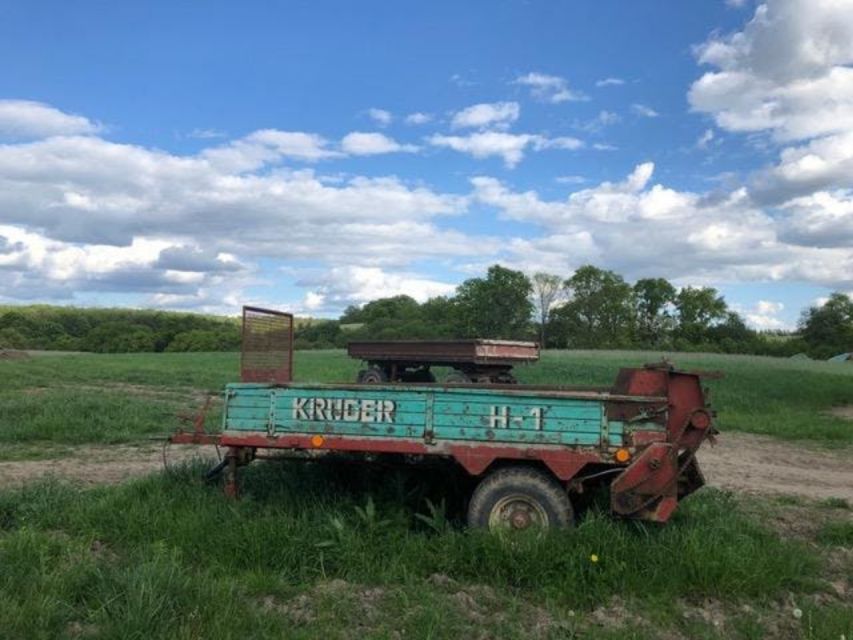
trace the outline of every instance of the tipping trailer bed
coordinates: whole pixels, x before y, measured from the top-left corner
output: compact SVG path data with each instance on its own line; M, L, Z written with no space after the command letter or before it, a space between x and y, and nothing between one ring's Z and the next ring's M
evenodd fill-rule
M357 381L367 383L398 382L434 382L435 378L430 371L431 367L452 367L454 371L446 381L459 383L478 382L514 383L515 379L510 372L515 365L537 362L539 358L539 347L535 342L477 339L464 340L424 341L356 341L348 343L348 356L367 362L368 368L360 372Z
M609 486L613 514L659 522L667 521L680 500L705 484L694 453L715 432L712 412L701 385L700 373L678 371L667 362L638 368L621 369L611 388L584 388L457 384L298 384L279 378L260 383L252 370L244 374L244 382L226 385L221 434L205 432L203 416L196 420L194 431L177 431L170 442L182 444L215 444L228 448L224 461L215 471L226 471L225 492L233 497L238 494L237 468L252 461L260 449L308 459L345 454L371 463L378 459L413 462L429 460L457 467L479 482L469 499L468 522L474 526L525 528L532 525L560 526L572 523L572 496L599 484Z

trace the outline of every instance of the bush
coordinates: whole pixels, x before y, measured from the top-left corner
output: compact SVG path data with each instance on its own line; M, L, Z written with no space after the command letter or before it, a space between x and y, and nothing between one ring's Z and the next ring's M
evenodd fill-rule
M231 351L240 350L240 333L238 327L234 325L215 330L204 330L196 329L177 334L164 350L170 352L200 352Z
M151 328L144 325L134 324L129 325L119 322L110 322L97 327L89 332L84 342L87 350L102 353L121 353L155 351L155 336Z
M228 318L206 316L197 314L125 309L85 309L35 305L26 307L0 308L0 348L75 351L81 350L110 353L127 352L196 351L237 350L240 340L238 323ZM169 348L177 338L177 343Z

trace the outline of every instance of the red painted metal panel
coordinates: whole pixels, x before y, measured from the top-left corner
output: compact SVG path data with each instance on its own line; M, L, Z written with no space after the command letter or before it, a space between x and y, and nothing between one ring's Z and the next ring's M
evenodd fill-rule
M666 441L667 437L666 432L656 431L637 430L630 433L630 445L637 447L643 447L649 444L656 442Z
M220 436L217 434L203 433L185 432L181 431L174 434L169 438L169 442L175 444L217 445L220 443Z
M697 374L680 372L671 368L658 367L621 372L617 387L620 392L660 393L658 375L662 375L668 397L667 426L666 442L651 442L611 484L611 507L615 513L664 523L676 507L679 495L679 478L684 486L682 494L687 495L703 484L704 480L694 457L695 452L712 431L711 415ZM639 440L647 439L647 433L638 432Z
M342 436L322 436L322 445L316 446L312 440L317 436L300 434L276 436L252 435L234 435L225 433L221 436L219 442L220 446L280 449L326 450L342 452L377 453L391 453L417 455L441 455L454 458L471 475L480 475L497 460L512 460L543 461L559 479L567 481L573 477L587 464L607 460L594 452L576 451L560 446L538 447L479 444L440 443L436 445L426 445L423 440L403 439L357 438Z

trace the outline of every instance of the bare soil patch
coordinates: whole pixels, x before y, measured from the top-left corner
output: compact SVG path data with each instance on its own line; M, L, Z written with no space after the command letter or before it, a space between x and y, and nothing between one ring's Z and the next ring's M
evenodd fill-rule
M63 387L53 387L72 389L76 391L85 392L104 393L102 392L118 393L141 398L157 400L191 400L196 404L201 405L209 394L190 387L158 387L150 385L105 382L97 385L76 384Z
M812 499L842 498L849 501L853 500L853 466L848 453L819 449L804 443L791 443L764 436L735 433L725 433L720 436L716 446L705 445L698 451L698 458L709 485L747 493L796 495Z
M832 408L828 413L832 416L848 420L853 420L853 406L849 405L845 406L841 406Z
M0 349L0 360L20 360L29 359L30 355L26 351L22 351L6 349Z
M853 467L847 454L750 434L724 433L715 446L705 445L698 455L708 485L751 494L794 495L817 500L841 498L853 503ZM112 484L160 470L163 466L162 447L158 444L138 445L108 445L68 447L60 458L0 462L0 487L16 486L48 474L88 485ZM167 459L171 465L197 457L216 458L215 448L189 445L172 445L167 448Z
M162 445L108 445L70 447L65 455L57 458L0 462L0 488L15 487L36 479L51 476L72 481L87 486L119 483L131 478L162 470L164 462ZM201 457L216 459L215 446L171 445L166 450L166 462L171 465Z

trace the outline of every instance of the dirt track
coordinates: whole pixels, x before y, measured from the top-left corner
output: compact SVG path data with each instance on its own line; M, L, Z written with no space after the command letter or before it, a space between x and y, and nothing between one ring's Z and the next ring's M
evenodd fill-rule
M708 483L713 486L756 494L792 494L814 499L836 497L853 501L853 464L848 453L841 453L749 434L725 433L714 447L706 445L700 450L699 458ZM122 446L79 447L70 455L58 459L0 462L0 487L17 486L31 479L51 474L88 485L120 482L129 478L160 470L163 464L161 447ZM215 449L189 446L170 446L167 459L172 463L201 455L212 458L216 456Z
M72 454L58 458L0 462L0 487L17 486L36 478L51 475L88 485L113 484L163 469L163 450L161 446L144 446L115 445L109 446L74 447ZM182 446L174 445L167 448L167 463L173 464L199 456L214 459L218 456L214 447Z
M772 438L748 434L726 433L721 436L717 445L713 447L706 445L699 451L699 459L709 485L752 493L797 495L815 499L835 497L853 501L853 464L848 453L816 448L808 444L799 444L782 441Z

